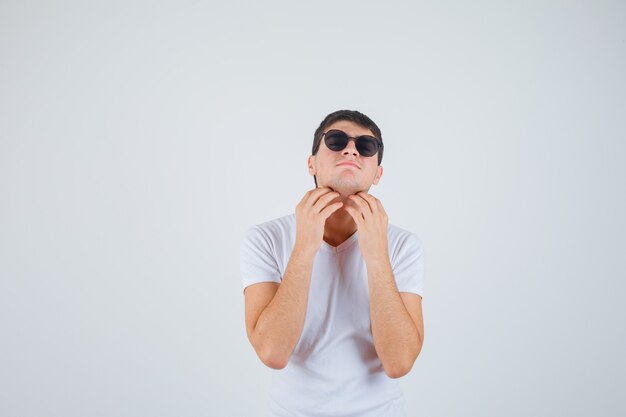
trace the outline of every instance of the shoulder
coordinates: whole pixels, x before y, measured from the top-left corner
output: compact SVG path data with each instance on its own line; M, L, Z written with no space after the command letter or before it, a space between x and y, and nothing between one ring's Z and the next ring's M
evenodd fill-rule
M295 232L295 212L275 219L251 226L245 232L243 240L253 240L257 241L261 240L267 243L283 239Z
M423 247L421 239L414 233L410 231L394 225L388 224L388 246L390 258L394 266L408 259L421 258L423 253Z
M414 233L410 231L392 224L388 224L388 239L390 247L404 247L408 246L415 249L421 248L422 244L421 239Z

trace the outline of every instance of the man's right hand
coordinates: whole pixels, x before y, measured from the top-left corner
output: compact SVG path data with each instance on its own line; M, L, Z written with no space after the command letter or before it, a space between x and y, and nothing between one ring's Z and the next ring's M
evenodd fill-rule
M307 192L299 203L296 208L296 239L295 246L309 253L315 254L320 247L323 239L325 222L327 218L337 210L342 207L343 202L336 202L330 205L330 202L340 196L340 194L327 187L320 187Z

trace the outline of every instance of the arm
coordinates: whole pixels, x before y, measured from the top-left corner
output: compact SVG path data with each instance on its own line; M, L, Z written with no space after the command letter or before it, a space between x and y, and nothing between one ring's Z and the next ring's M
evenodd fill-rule
M357 224L359 232L359 244L368 272L368 285L370 297L370 311L373 340L376 351L387 375L392 378L398 378L409 372L422 347L424 334L421 304L421 297L416 294L398 292L388 254L388 241L387 237L388 219L380 201L367 193L361 192L349 197L350 204L345 207Z
M321 187L307 192L296 208L296 241L280 284L265 282L254 284L245 289L246 329L250 341L262 362L273 369L281 369L285 367L300 337L305 321L313 262L322 241L326 219L334 212L342 206L341 202L331 203L340 195L326 187Z
M283 369L287 364L288 360L300 337L305 319L313 260L315 255L294 247L281 284L265 282L252 285L245 290L246 328L248 337L257 354L264 364L273 369Z
M421 297L417 294L397 292L396 285L388 257L376 261L366 262L368 271L368 282L370 297L370 308L372 332L375 348L387 375L392 378L397 378L403 376L409 372L421 350L423 343L423 323L421 303Z

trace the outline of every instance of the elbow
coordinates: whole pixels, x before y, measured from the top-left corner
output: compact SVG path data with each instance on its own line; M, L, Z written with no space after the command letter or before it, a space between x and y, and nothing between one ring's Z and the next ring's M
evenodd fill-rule
M411 370L413 366L415 361L421 350L421 343L419 348L406 356L406 357L391 361L387 361L387 363L383 363L383 367L386 375L390 378L395 379L400 378L408 374Z
M289 356L277 351L273 349L264 348L256 349L257 355L264 365L272 369L279 370L284 369L287 365L289 360Z
M268 367L272 369L279 370L284 369L287 365L288 361L283 358L275 356L262 356L258 355L263 363Z
M401 364L396 364L398 365L384 367L385 374L390 378L395 379L400 378L404 376L409 373L412 368L413 363L408 363L403 365Z
M254 332L249 332L248 335L251 343L258 357L264 365L272 369L279 370L284 368L287 366L291 353L282 348L282 346L274 343L269 339L260 337Z

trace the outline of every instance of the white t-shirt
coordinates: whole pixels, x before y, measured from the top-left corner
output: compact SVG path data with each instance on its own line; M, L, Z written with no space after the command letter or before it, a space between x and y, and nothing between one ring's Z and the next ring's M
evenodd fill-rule
M323 417L397 417L404 416L404 399L397 380L387 377L375 350L371 330L367 269L359 248L358 231L336 248L323 241L313 264L306 316L302 333L285 369L273 371L269 405L272 417ZM240 263L244 288L259 282L281 282L295 243L296 223L295 213L249 228L241 242ZM398 291L423 295L423 260L420 240L412 233L390 224L388 228L388 244L390 260Z

